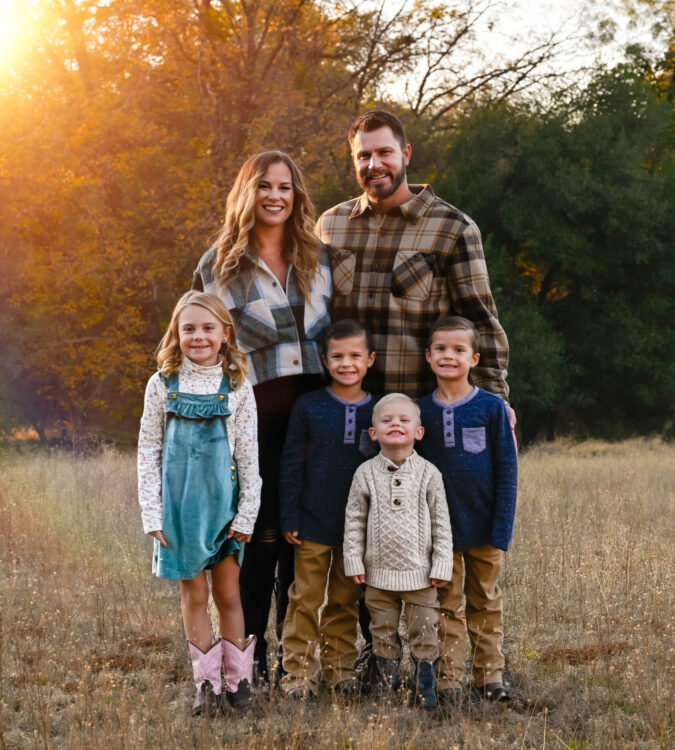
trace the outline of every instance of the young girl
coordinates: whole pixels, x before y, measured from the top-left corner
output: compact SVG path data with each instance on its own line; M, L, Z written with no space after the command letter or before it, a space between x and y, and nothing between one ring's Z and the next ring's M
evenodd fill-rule
M157 352L159 371L148 381L138 443L138 484L144 531L154 537L153 572L161 577L180 580L182 617L196 685L192 714L214 713L221 703L223 662L228 701L237 709L245 712L250 706L250 686L255 637L245 638L244 622L239 593L239 573L244 543L250 540L260 503L261 481L258 472L257 421L253 389L245 378L245 357L237 348L231 315L223 303L213 294L190 291L179 300ZM212 595L219 614L220 638L213 644L207 608L209 592L205 569L211 569Z

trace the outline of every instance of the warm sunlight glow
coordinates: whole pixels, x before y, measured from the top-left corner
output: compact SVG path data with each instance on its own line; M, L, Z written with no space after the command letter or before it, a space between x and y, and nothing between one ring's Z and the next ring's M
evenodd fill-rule
M0 66L4 67L14 58L20 46L20 41L22 29L19 14L19 3L15 0L0 0Z

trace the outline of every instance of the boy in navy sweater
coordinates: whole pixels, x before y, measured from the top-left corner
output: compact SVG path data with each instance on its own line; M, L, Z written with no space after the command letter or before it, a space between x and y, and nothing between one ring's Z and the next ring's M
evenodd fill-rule
M504 401L499 397L472 385L469 380L470 371L479 361L479 332L468 319L446 315L432 326L425 356L437 378L437 390L418 401L425 431L418 453L434 464L442 473L449 507L454 547L453 571L450 583L438 591L440 608L439 627L440 661L437 682L440 701L447 705L460 704L462 697L461 684L466 653L466 630L471 644L474 689L487 700L510 701L510 694L503 682L504 657L502 652L503 636L502 597L498 579L512 535L517 493L517 463L515 445ZM466 596L465 612L461 611L463 589Z
M281 508L281 529L287 541L295 546L295 579L289 590L289 605L282 632L283 666L282 691L289 696L305 700L315 694L319 673L316 646L320 646L320 663L325 680L335 689L344 693L356 692L358 688L354 670L356 655L357 604L363 589L344 574L342 551L345 509L353 476L358 466L377 452L377 445L371 441L368 430L371 425L374 398L362 389L362 382L375 357L370 334L355 321L344 320L332 325L325 333L323 363L331 378L330 386L302 395L295 403L291 413L281 464L280 486ZM319 613L327 590L327 602L319 619Z

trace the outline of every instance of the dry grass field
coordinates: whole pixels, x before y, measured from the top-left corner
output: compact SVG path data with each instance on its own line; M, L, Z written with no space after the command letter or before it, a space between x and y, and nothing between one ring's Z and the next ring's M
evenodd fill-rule
M24 748L112 749L159 748L369 748L667 748L675 746L675 578L675 446L643 440L616 444L588 443L539 446L522 457L516 534L503 579L508 680L524 701L513 709L471 702L463 712L446 717L428 716L407 705L404 696L385 704L365 698L353 704L335 703L326 692L315 705L305 707L265 697L244 720L229 714L215 720L189 718L192 683L180 624L177 586L150 576L151 546L141 532L133 457L109 451L91 458L7 450L0 456L0 750Z

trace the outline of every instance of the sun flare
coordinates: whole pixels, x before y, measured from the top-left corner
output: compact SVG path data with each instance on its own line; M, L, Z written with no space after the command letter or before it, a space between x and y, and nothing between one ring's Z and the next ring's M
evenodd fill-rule
M11 60L18 50L20 43L22 32L19 14L19 3L15 0L0 0L0 65L6 64Z

